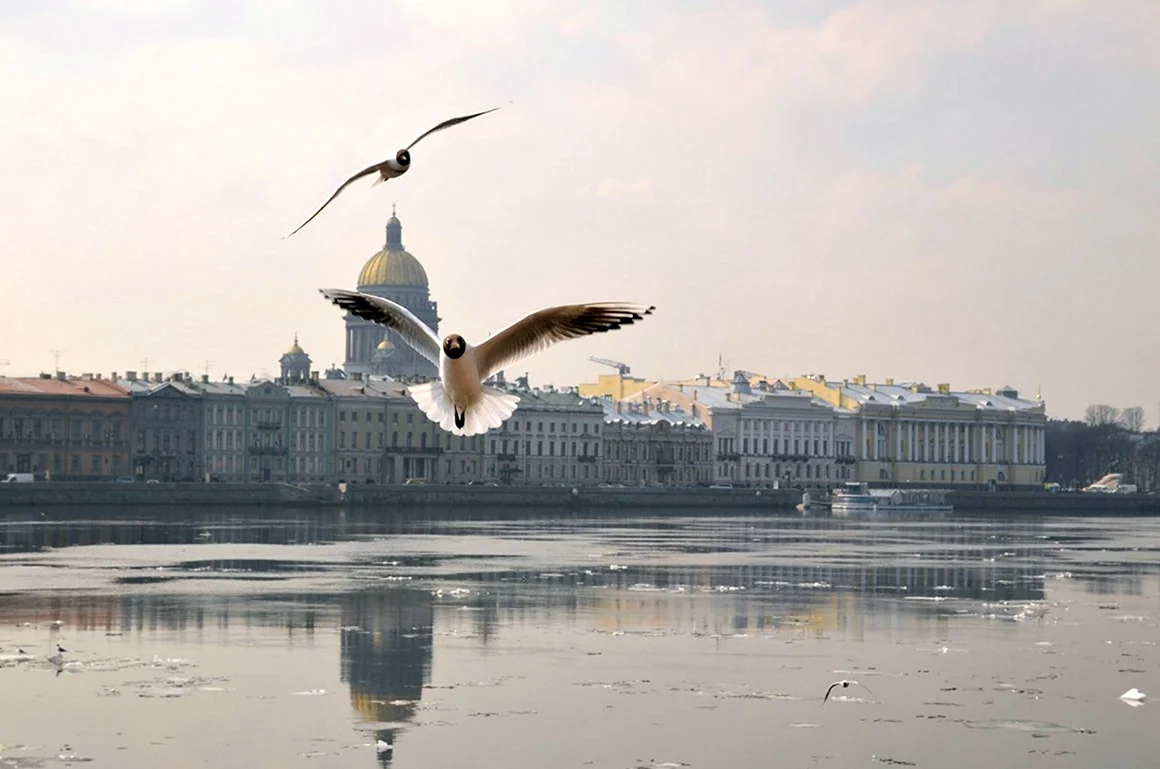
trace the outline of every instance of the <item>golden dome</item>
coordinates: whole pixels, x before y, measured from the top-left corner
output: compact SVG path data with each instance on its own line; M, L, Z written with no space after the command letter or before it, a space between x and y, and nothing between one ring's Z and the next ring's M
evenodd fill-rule
M293 344L287 349L286 354L291 355L301 355L305 354L303 349L299 346L297 336L296 334Z
M418 260L406 251L384 248L371 257L365 264L360 272L357 284L360 287L394 285L428 287L428 282L426 272Z
M386 224L386 241L383 249L370 258L361 270L357 285L361 287L378 286L409 286L426 288L428 284L426 272L417 259L406 251L403 245L401 235L401 223L392 209L392 215Z
M377 349L381 351L394 350L394 345L390 342L388 338L384 337L382 341L377 345Z

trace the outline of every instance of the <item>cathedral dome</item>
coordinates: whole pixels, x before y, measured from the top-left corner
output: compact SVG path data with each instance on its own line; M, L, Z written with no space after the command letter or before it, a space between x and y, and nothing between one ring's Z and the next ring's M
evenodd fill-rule
M364 265L359 275L357 284L358 288L380 286L409 286L427 288L428 282L425 270L417 259L403 248L401 237L401 223L393 213L386 226L386 243L383 249L374 254Z

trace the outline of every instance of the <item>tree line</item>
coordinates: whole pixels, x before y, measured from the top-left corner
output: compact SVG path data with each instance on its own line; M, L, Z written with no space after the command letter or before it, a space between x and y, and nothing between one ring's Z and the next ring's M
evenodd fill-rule
M1049 420L1046 429L1046 480L1067 487L1081 488L1109 473L1123 473L1123 482L1137 485L1140 492L1160 490L1160 431L1144 431L1145 411L1139 405L1121 409L1105 404L1093 404L1086 409L1083 420Z

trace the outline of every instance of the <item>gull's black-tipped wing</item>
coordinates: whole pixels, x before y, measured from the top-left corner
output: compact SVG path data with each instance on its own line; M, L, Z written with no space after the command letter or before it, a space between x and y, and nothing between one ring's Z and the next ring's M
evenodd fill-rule
M464 122L471 119L499 109L499 107L473 114L449 119L435 126L422 134L409 145L405 148L409 150L427 136L434 133Z
M382 163L368 167L355 174L342 183L335 191L319 208L316 212L289 234L282 238L285 239L291 236L306 226L311 221L348 186L359 179L380 171Z
M438 367L440 360L440 344L438 339L429 327L405 308L390 300L354 291L338 289L319 289L323 296L338 306L361 318L373 321L396 331L405 342Z
M604 303L566 305L548 308L528 315L477 346L479 374L484 380L506 367L538 352L558 342L613 330L640 320L653 312L654 306L612 302Z

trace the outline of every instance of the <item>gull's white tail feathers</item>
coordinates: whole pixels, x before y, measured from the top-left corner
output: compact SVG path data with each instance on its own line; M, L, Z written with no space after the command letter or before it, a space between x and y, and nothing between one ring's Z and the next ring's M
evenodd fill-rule
M498 427L514 412L519 401L518 396L485 386L481 388L480 398L466 408L463 429L455 426L455 408L441 380L409 386L408 390L411 397L428 418L453 435L470 436L481 434Z

